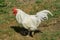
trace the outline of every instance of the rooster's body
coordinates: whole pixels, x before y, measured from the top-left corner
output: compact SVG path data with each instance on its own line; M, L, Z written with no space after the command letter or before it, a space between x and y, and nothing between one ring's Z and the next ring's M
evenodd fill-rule
M47 10L44 10L39 12L35 15L29 15L22 11L23 10L18 9L14 9L13 11L16 16L16 19L18 23L23 25L23 27L31 31L37 30L37 28L42 21L44 21L44 19L48 19L48 13L52 16L53 16L51 12Z

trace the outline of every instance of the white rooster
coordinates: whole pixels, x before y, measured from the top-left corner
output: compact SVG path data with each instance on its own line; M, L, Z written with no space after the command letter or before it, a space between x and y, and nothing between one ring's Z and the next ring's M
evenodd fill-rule
M29 15L21 10L16 8L13 8L13 13L16 17L16 19L18 23L24 25L22 26L30 31L32 31L31 34L33 34L33 31L37 30L37 28L42 21L44 21L44 19L48 19L48 15L49 13L52 17L53 15L50 11L46 10L41 11L37 13L35 14L37 15Z

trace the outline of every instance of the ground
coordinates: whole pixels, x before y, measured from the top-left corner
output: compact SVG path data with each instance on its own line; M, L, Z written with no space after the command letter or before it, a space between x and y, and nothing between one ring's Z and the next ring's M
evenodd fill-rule
M60 40L60 0L7 0L3 1L5 0L0 0L0 40ZM52 18L49 14L48 17L49 15L49 20L46 20L44 21L40 24L38 29L43 32L41 33L42 32L37 33L34 35L32 36L34 37L27 37L24 35L22 35L24 34L19 32L21 32L21 28L20 30L19 25L16 20L14 14L13 16L12 9L14 7L15 7L19 8L24 11L28 14L31 14L29 15L33 14L32 15L35 14L39 11L46 9L51 11L52 12L54 16ZM23 31L24 31L24 30L23 29Z

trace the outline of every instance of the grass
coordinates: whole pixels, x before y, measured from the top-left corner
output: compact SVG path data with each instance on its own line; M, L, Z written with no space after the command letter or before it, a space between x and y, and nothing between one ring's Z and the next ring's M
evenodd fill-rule
M60 36L60 31L58 31L53 33L49 32L45 32L41 34L41 39L39 40L57 40Z
M36 0L36 4L42 3L44 1L42 0Z
M28 0L30 1L26 0L28 1L20 0L0 0L0 40L32 40L32 38L28 37L28 38L19 34L20 33L14 32L16 31L12 29L11 26L17 26L18 24L15 19L15 17L12 13L12 8L15 7L22 9L24 11L29 14L35 14L39 11L46 9L51 11L52 12L54 16L52 18L49 14L49 20L47 20L43 22L42 23L40 26L39 28L42 32L43 30L43 33L39 33L35 35L34 36L33 40L60 40L60 0L32 0L34 1ZM41 25L43 26L47 25L47 27L41 27Z

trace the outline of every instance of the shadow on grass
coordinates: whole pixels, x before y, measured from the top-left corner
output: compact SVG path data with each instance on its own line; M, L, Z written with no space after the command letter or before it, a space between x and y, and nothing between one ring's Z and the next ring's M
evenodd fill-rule
M26 29L22 27L16 26L11 26L12 30L13 29L18 33L19 33L24 36L28 35L28 32L30 32ZM35 34L38 33L43 33L39 30L35 30L34 32Z
M10 27L16 31L16 32L22 34L20 35L26 36L28 34L28 30L22 27L16 26L12 26Z

